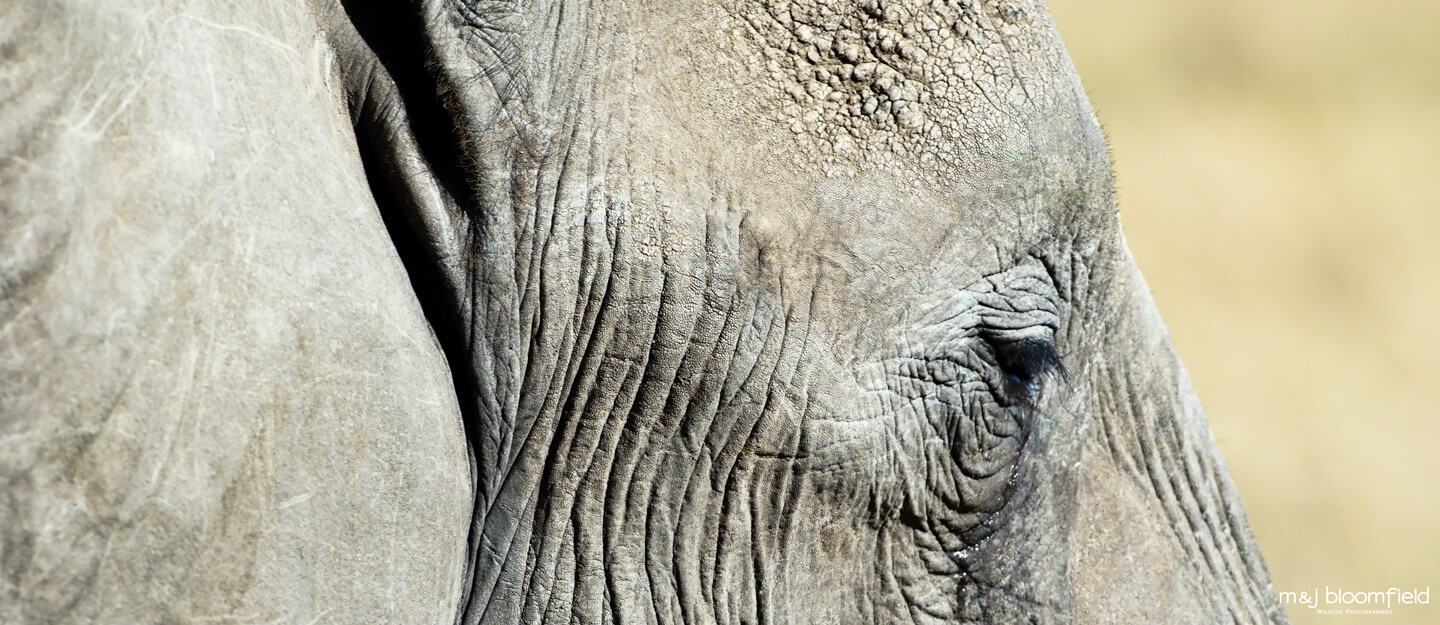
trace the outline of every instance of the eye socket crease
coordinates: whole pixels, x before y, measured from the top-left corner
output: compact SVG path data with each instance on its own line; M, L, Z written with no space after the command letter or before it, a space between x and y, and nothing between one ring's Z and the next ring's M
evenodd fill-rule
M1063 378L1067 377L1064 367L1053 341L1049 336L1030 333L1019 334L1011 332L988 331L979 334L988 347L1002 376L1005 396L1010 405L1018 404L1034 407L1040 398L1045 376L1053 371Z

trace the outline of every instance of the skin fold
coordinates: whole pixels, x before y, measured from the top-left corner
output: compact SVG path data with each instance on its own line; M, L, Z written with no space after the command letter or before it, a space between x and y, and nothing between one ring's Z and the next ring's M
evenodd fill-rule
M0 14L9 102L0 115L0 236L10 243L0 267L0 498L0 622L182 622L251 618L285 622L644 623L1287 623L1201 409L1121 233L1105 139L1043 5L1029 2L475 2L433 1L124 8L88 3L28 3Z

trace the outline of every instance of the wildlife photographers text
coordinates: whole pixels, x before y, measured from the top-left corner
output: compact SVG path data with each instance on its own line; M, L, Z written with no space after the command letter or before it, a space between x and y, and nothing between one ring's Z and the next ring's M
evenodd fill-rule
M1322 613L1337 614L1389 614L1394 605L1428 605L1430 601L1430 589L1428 585L1422 590L1418 588L1407 590L1393 587L1382 591L1353 591L1340 588L1331 588L1327 586L1323 591L1319 589L1298 592L1288 591L1278 593L1282 602L1288 605L1303 605Z

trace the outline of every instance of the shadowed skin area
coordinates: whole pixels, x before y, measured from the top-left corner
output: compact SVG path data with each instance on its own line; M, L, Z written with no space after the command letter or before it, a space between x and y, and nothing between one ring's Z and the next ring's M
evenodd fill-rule
M1043 6L1027 2L370 2L281 7L261 3L198 14L67 9L58 19L3 22L36 61L14 64L28 99L5 114L0 197L20 208L0 233L24 245L4 263L4 370L5 427L3 544L0 619L22 622L167 622L230 619L499 623L1286 623L1201 409L1121 236L1104 138ZM137 105L109 87L86 116L40 97L65 92L85 102L95 78L122 71ZM130 57L112 51L127 38L62 37L96 15L143 45ZM83 70L49 76L40 71L55 57ZM36 380L32 367L85 373Z

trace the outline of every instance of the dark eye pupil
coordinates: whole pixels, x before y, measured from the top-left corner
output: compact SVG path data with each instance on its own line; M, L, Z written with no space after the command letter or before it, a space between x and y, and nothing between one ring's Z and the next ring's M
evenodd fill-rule
M1038 377L1054 364L1055 358L1054 348L1048 341L1032 338L998 342L996 352L998 363L1008 374L1026 380Z
M1007 392L1014 399L1029 400L1036 391L1042 376L1047 372L1060 366L1059 358L1051 341L1036 337L1014 338L999 336L987 336L987 341L990 345L996 361L1006 382Z

